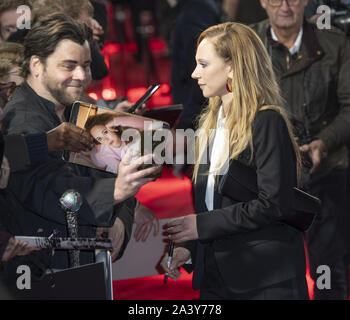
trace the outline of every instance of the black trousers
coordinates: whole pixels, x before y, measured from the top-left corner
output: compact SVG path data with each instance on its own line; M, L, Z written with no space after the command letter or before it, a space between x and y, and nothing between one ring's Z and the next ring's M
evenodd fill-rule
M308 249L310 266L310 274L315 282L314 297L315 300L340 300L347 299L347 275L345 263L345 256L344 237L340 223L344 212L343 202L346 195L347 170L334 170L330 174L314 183L309 186L309 192L320 199L322 203L322 207L321 211L306 234L306 241ZM317 286L317 278L322 275L316 272L320 265L325 265L330 268L331 282L331 289L319 289Z
M308 289L305 277L293 278L273 285L268 287L261 288L256 290L243 293L237 293L230 289L225 283L218 269L212 249L209 246L206 251L205 259L204 272L200 288L200 299L203 300L309 300Z
M203 300L308 300L309 298L307 291L306 279L304 278L302 279L294 278L289 280L258 290L241 294L233 293L228 290L224 290L215 288L204 288L200 290L200 299Z

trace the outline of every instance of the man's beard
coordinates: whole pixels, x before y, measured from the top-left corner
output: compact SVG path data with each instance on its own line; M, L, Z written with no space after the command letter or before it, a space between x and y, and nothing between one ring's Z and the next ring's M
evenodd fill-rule
M64 84L64 83L60 86L58 82L53 79L49 78L51 77L46 73L43 79L44 85L46 89L55 100L60 104L66 107L68 107L72 105L76 100L80 100L85 90L86 86L82 81L76 82L78 81L75 81L75 85L81 84L81 92L76 97L72 97L67 94L69 93L65 91L69 88Z
M68 107L72 105L74 101L79 100L82 96L84 92L84 87L82 87L81 93L74 98L71 98L73 97L67 95L67 94L63 88L52 87L48 84L46 85L47 89L50 93L53 98L59 103L64 106Z

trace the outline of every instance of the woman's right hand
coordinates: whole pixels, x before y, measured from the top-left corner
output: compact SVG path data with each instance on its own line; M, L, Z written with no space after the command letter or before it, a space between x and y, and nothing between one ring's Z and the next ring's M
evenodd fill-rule
M168 266L168 253L166 253L161 262L160 265L163 269L168 275L171 279L176 280L180 277L182 273L180 272L179 271L179 267L186 263L191 257L191 254L189 250L183 247L175 247L173 253L173 258L171 263L169 267Z

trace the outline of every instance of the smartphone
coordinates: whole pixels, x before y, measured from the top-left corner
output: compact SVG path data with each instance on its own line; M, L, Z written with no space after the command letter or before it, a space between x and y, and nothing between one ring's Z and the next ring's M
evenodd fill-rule
M149 100L154 93L159 89L160 85L158 84L154 85L151 85L147 90L145 94L128 110L128 113L133 113L145 103Z

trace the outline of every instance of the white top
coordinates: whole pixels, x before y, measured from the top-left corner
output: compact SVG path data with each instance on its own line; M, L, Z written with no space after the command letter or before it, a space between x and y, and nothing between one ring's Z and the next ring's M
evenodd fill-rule
M223 106L221 106L218 115L216 129L210 157L210 166L208 178L205 198L205 202L208 210L213 210L214 194L215 180L215 176L212 172L216 167L222 157L226 157L227 159L226 163L221 169L219 174L223 174L227 172L229 161L229 154L228 133L226 128L225 130L225 118L223 118Z
M290 54L292 55L298 52L300 48L302 43L303 27L301 27L301 28L298 35L296 40L294 44L289 50ZM276 41L279 41L275 33L274 34L273 28L270 28L271 32L272 39Z

